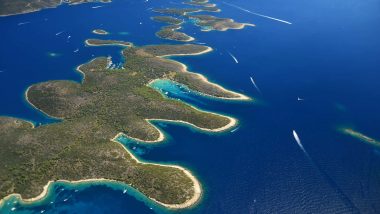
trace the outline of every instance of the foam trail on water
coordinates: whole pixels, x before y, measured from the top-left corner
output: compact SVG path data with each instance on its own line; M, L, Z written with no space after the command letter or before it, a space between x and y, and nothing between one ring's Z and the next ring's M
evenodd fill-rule
M260 89L259 88L256 84L253 78L251 76L250 79L252 83L260 94L262 94Z
M63 33L65 31L61 31L55 34L57 36Z
M280 19L276 18L261 14L253 12L249 10L243 8L239 6L225 2L222 2L227 5L238 9L251 14L259 16L265 18L273 20L287 24L291 25L293 23Z
M103 7L104 6L93 6L92 9L95 9Z
M305 155L309 160L318 170L326 180L330 186L334 189L336 193L347 207L350 209L350 213L360 213L360 212L353 202L351 200L336 183L317 163L312 160L312 159L303 146L303 145L298 135L294 129L293 131L293 135L298 145L301 149Z
M237 63L238 65L239 62L235 56L229 52L227 53L232 57L236 64Z
M17 26L26 25L24 24L29 24L31 22L22 22L17 24L19 25Z
M298 145L307 157L310 161L311 159L309 155L306 150L305 150L299 137L295 130L293 130L293 135Z

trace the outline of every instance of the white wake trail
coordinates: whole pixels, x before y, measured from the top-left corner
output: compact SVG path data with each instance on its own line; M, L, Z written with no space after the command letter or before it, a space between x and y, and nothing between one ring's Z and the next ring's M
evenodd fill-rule
M240 63L239 62L235 56L229 52L227 53L232 57L236 64Z
M61 31L55 34L57 36L63 33L65 31Z
M298 135L294 129L293 131L293 135L297 143L306 156L309 160L316 168L326 180L329 184L336 192L350 210L351 212L349 213L360 213L360 211L359 210L351 200L345 193L337 184L334 179L333 179L321 168L319 164L313 161L313 160L304 148L300 139Z
M294 138L296 141L298 145L308 159L311 161L311 158L303 146L303 145L298 135L295 130L293 130L293 134Z
M265 18L273 20L287 24L291 25L292 24L291 22L276 18L265 15L258 13L256 13L241 7L236 5L225 2L222 2L227 5L238 9L251 14L259 16Z
M32 22L20 22L22 23L18 23L18 27L19 26L31 23Z
M259 88L252 77L250 77L250 79L252 83L259 93L262 94L260 89Z
M301 149L302 151L306 153L305 149L304 148L298 135L294 129L293 131L293 135L297 143Z

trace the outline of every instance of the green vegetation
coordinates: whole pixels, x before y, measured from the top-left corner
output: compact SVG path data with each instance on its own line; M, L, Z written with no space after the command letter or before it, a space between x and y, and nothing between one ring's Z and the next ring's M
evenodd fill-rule
M182 24L183 20L170 16L155 16L151 18L153 19L152 20L159 22L163 22L171 25L165 26L164 26L155 34L159 37L165 39L179 41L186 42L194 40L195 39L191 37L184 33L176 31L182 28L181 27L180 24Z
M76 4L92 2L98 2L107 3L112 1L110 0L70 0L66 1L56 0L1 0L0 3L0 16L5 16L33 12L48 8L54 8L64 3L71 4L71 5Z
M215 7L217 5L213 4L210 4L206 2L199 2L195 1L191 1L190 2L186 2L182 3L185 4L195 6L211 7Z
M226 18L221 18L209 15L189 15L192 14L202 12L220 12L220 8L217 8L215 4L211 4L206 0L193 0L189 2L185 2L183 3L195 6L201 6L196 8L174 8L156 9L153 11L160 13L178 16L192 21L196 25L200 27L202 31L210 31L214 30L221 31L225 31L231 29L241 29L247 26L254 26L253 24L241 23L236 22L232 19ZM181 41L191 41L192 39L188 35L178 32L179 27L173 26L167 26L160 29L156 34L159 37L166 39ZM169 21L171 18L178 19L170 16L159 16L159 19L153 17L153 20L166 22L172 24L174 23Z
M33 85L27 91L28 101L46 114L63 119L59 122L34 128L27 122L15 118L0 117L0 199L12 193L18 193L25 198L35 197L41 193L45 185L51 180L77 180L102 178L116 180L130 185L149 197L166 204L183 204L194 196L193 181L181 169L162 165L144 164L137 162L121 144L110 140L121 132L131 137L147 141L157 140L160 132L145 119L181 120L206 129L216 129L227 126L231 121L226 117L198 110L182 102L165 98L158 92L146 85L151 81L158 78L169 78L185 84L191 84L197 81L198 75L184 71L180 63L159 56L167 55L198 54L209 49L205 46L193 45L159 45L157 46L131 47L124 50L123 54L127 59L123 69L106 69L108 60L104 57L97 58L77 68L85 75L82 83L67 81L50 81ZM199 83L187 86L203 93L224 97L233 97L237 95L221 89L207 82L199 81Z
M155 9L152 11L159 13L167 14L171 15L184 16L190 13L201 12L202 10L203 9L193 8L167 8L163 9Z
M152 20L159 22L168 23L166 24L175 25L179 25L183 23L183 21L184 20L180 19L170 16L155 16L151 18L153 19Z
M168 25L170 26L165 26L160 29L156 34L158 37L165 39L179 41L186 42L194 40L194 38L187 35L187 34L180 32L176 31L182 28L180 27L182 26L174 25Z
M114 40L110 40L92 39L88 39L84 42L88 45L91 46L110 46L108 45L121 46L128 47L132 45L132 43L123 41Z
M251 24L240 23L236 22L232 19L224 18L219 18L214 16L206 15L191 15L193 16L189 16L189 18L195 20L196 25L201 27L203 31L212 31L210 30L225 31L231 29L241 29L245 27L246 26L255 26Z

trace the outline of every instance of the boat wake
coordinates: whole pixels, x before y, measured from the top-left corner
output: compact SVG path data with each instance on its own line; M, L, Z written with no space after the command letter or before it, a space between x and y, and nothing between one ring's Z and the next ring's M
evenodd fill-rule
M305 155L310 161L312 161L309 155L306 150L305 150L299 137L295 130L293 130L293 134L294 138L296 141L298 145Z
M227 5L238 9L251 14L265 18L273 20L287 24L291 25L292 24L291 22L276 18L261 14L253 12L249 10L243 8L239 6L225 2L222 2Z
M252 83L256 89L260 94L262 94L261 90L259 88L252 77L250 77L250 79Z
M31 23L32 22L20 22L22 23L18 23L18 27L19 26Z
M235 132L240 128L238 127L230 131L231 133Z
M350 209L350 213L360 213L360 211L359 210L351 200L336 183L317 163L313 161L313 160L303 146L303 145L298 135L294 129L293 131L293 136L298 145L305 155L309 160L317 169L340 198L346 206Z
M61 31L55 34L57 36L63 33L65 31Z
M232 57L236 64L240 63L239 62L235 56L229 52L227 53Z

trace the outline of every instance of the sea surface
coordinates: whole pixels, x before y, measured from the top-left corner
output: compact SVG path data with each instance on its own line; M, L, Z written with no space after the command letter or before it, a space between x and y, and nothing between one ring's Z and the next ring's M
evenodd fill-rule
M291 22L291 25L255 15L216 1L222 12L213 15L256 24L258 26L223 32L203 32L189 23L184 25L184 31L200 42L212 47L214 51L206 55L174 58L189 66L190 70L204 74L211 80L226 87L254 98L253 102L222 101L201 96L169 83L161 83L154 86L167 93L168 97L182 100L205 110L226 114L240 119L238 129L224 133L212 134L201 132L186 126L170 123L155 123L168 137L164 143L152 146L120 139L139 159L152 162L178 164L191 170L201 181L204 193L201 201L193 208L177 211L169 211L156 205L129 187L113 184L96 184L74 185L59 183L52 186L47 198L33 204L23 205L16 199L12 198L1 208L0 213L206 213L214 214L277 213L380 213L380 149L338 132L337 128L343 126L353 128L375 139L380 139L380 2L376 0L265 0L225 0L248 10ZM84 4L75 6L63 6L34 13L0 18L0 114L26 119L38 124L57 122L29 106L24 99L24 92L31 84L51 80L81 80L81 75L74 70L77 66L98 56L112 56L114 62L122 62L119 47L84 47L84 40L90 38L106 38L130 41L137 45L175 43L157 38L154 34L163 24L150 21L152 7L183 7L178 0L169 1L157 0L115 0L110 4ZM111 32L106 36L95 35L90 32L97 27ZM300 148L292 134L293 129L297 132L305 151ZM261 93L251 83L250 76L254 79ZM239 63L235 62L228 52L234 55ZM97 5L104 7L93 9Z

